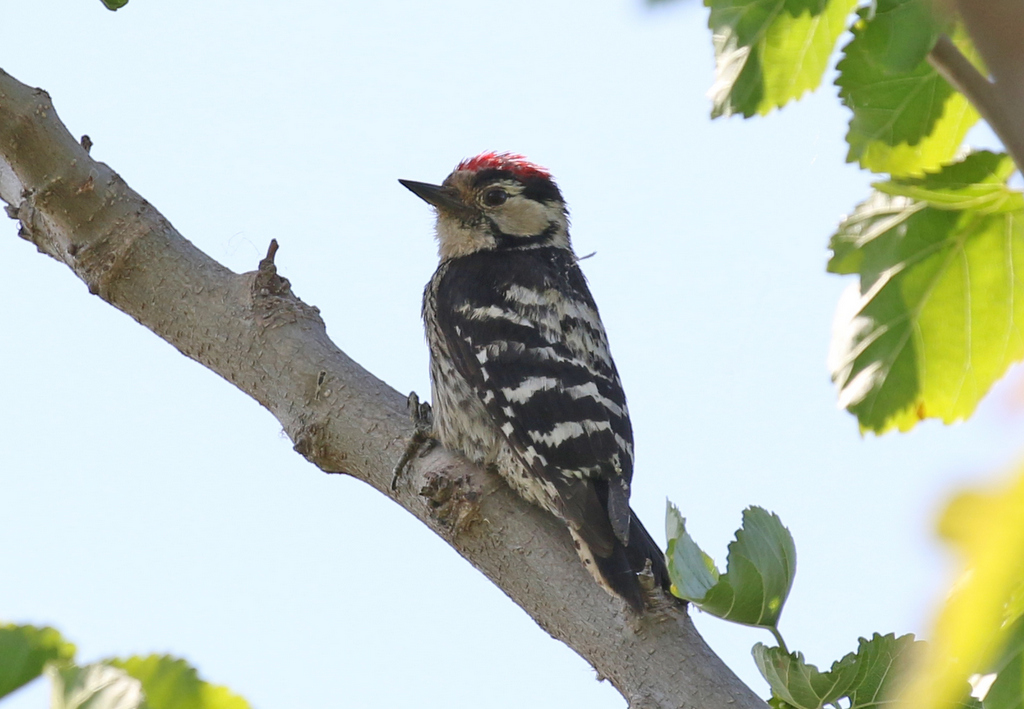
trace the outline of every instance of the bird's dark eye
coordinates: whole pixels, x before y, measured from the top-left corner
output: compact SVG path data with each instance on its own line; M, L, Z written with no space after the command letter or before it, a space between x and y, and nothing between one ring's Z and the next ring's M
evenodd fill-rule
M494 188L486 191L483 195L483 201L485 205L492 207L500 206L501 204L505 203L508 198L508 194L505 190L498 188Z

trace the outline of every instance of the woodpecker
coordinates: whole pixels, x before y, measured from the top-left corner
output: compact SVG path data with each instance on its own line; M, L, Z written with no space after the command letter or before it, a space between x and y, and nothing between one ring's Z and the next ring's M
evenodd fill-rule
M494 467L517 493L563 520L588 571L604 589L624 599L636 613L644 612L644 596L637 576L649 563L656 582L667 590L669 582L663 553L628 506L634 459L632 430L625 397L598 311L570 243L568 212L560 191L548 171L516 154L488 152L462 161L440 186L400 179L401 184L435 208L440 264L424 290L422 312L430 354L434 435L446 447L460 452L474 462Z

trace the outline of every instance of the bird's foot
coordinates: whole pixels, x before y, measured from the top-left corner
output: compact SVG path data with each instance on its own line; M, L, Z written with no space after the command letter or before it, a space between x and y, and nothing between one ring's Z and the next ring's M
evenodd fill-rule
M434 472L428 471L425 477L425 482L419 493L427 502L433 517L453 535L459 535L467 530L474 524L482 521L479 505L480 492L475 486L470 476L464 475L455 477L451 476L449 471Z

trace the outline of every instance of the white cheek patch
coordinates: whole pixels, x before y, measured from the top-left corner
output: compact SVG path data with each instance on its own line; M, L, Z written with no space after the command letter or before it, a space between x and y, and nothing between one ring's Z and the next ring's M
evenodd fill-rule
M439 244L439 255L442 261L486 249L493 249L496 245L493 237L483 229L465 226L460 220L439 215L436 224L436 234Z
M528 237L541 234L554 226L551 242L557 245L567 245L567 233L568 225L562 208L557 205L544 203L518 196L514 196L504 206L489 213L488 216L502 233L512 236Z
M490 217L503 233L514 236L530 236L542 233L550 225L550 216L541 203L521 198L513 198L503 208L492 213Z

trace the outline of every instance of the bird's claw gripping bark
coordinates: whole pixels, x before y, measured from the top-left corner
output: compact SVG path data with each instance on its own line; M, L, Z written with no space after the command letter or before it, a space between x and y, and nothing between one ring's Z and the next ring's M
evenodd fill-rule
M408 409L415 428L406 449L393 470L391 485L392 491L396 490L399 479L401 475L415 457L424 455L432 449L437 442L432 436L433 430L433 419L431 405L420 401L417 393L411 392L408 398Z

